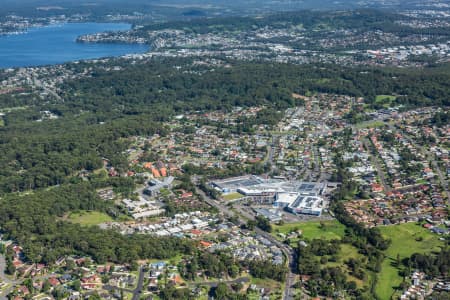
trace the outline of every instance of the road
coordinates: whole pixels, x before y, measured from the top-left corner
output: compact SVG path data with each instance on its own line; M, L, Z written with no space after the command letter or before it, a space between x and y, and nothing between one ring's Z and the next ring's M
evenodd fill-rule
M143 266L140 266L139 269L139 274L138 283L136 288L133 293L132 300L139 300L141 296L143 289L144 276L145 274Z
M269 233L262 230L256 227L255 230L256 233L264 237L268 240L279 247L284 254L287 260L288 272L287 271L285 282L286 282L285 289L283 293L283 300L288 300L293 299L294 294L294 290L292 286L295 280L295 274L297 267L293 249L287 245L282 243L275 238ZM238 215L233 211L227 207L223 205L217 201L212 199L201 190L197 188L197 193L201 195L206 203L216 208L225 215L232 217L237 217L240 224L246 224L248 220L253 220L254 216L242 209ZM247 220L243 219L242 217L246 218Z
M9 285L9 287L4 290L0 293L0 300L7 299L6 296L13 291L15 285L20 283L20 281L12 280L5 275L6 263L4 255L0 255L0 280L5 283Z
M444 190L445 193L447 198L448 204L449 206L450 204L450 195L447 182L433 155L423 146L416 143L415 140L404 132L402 132L403 136L417 149L431 162L433 170L437 172L438 177L440 184ZM395 128L391 126L391 129L396 130Z
M445 177L442 172L437 163L434 159L432 159L432 163L433 169L437 171L438 177L441 185L445 192L447 199L448 204L450 207L450 196L447 180L446 182Z
M6 265L6 261L4 255L0 255L0 279L4 282L8 283L12 283L12 281L7 277L6 277L5 273Z
M294 260L293 252L289 255L293 255L289 258L289 271L286 277L285 288L283 296L283 299L288 300L294 299L295 294L293 293L295 292L292 286L294 285L296 275L291 271L297 269L296 262L295 258Z
M107 290L119 289L128 292L133 293L132 300L139 300L142 294L143 290L143 286L145 274L144 268L142 265L139 269L139 276L137 286L134 290L124 288L120 288L108 285L103 286ZM12 292L14 285L20 284L24 280L16 281L12 280L5 276L4 270L6 265L4 256L0 254L0 279L10 285L10 286L1 293L0 294L0 300L4 300L8 294ZM53 274L48 274L44 276L38 277L39 280L44 280L49 278Z
M313 146L312 152L314 156L314 175L315 179L316 180L312 180L314 179L313 177L312 179L310 174L310 180L308 181L315 181L321 182L324 178L326 175L323 171L321 165L320 155L319 148L318 146Z
M272 136L272 140L270 145L269 146L269 151L267 156L267 160L266 162L271 164L272 171L276 169L276 165L274 161L274 157L276 153L276 148L279 142L280 136L275 134L273 135Z
M34 82L35 86L42 88L44 91L53 96L58 100L62 100L62 98L54 91L50 89L44 84L39 80L38 79L34 79Z
M376 153L376 155L372 155L371 146L369 143L370 142L366 139L363 139L363 143L368 153L370 153L372 164L376 167L378 176L379 176L381 183L383 186L384 191L387 192L391 191L391 188L386 182L385 174L380 164L380 163Z

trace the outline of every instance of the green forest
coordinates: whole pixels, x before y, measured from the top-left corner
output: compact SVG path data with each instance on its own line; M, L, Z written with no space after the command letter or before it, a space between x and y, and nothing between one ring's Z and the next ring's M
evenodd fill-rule
M298 66L283 64L272 64L233 62L233 68L217 68L213 71L205 67L192 66L190 61L179 60L173 61L163 59L137 66L125 66L121 72L109 72L96 69L92 72L91 77L67 82L61 87L63 102L56 101L29 105L28 99L15 99L15 106L25 106L25 109L11 111L4 118L4 126L0 128L0 189L0 193L16 192L68 183L76 172L82 170L93 170L102 166L101 158L107 158L115 168L123 172L127 166L126 158L120 153L127 147L126 138L135 135L150 135L156 133L163 135L167 132L164 124L171 116L188 111L230 110L235 106L265 105L276 110L303 104L301 100L292 98L292 93L305 94L320 92L364 97L366 102L375 106L376 94L397 94L396 104L406 107L438 105L449 105L450 78L450 65L417 69L350 68L333 65L312 65ZM57 115L60 119L44 122L36 122L42 110L48 110ZM255 120L262 123L271 122L268 115ZM182 65L186 72L173 66ZM82 64L72 68L85 68Z
M63 220L66 213L76 210L95 210L107 212L114 204L100 201L95 192L96 188L114 185L120 189L131 190L133 182L90 177L83 181L76 175L83 170L91 171L101 168L105 159L120 172L126 172L128 164L124 151L128 146L128 138L136 135L167 134L166 122L171 116L190 111L230 110L236 106L247 107L262 104L274 111L304 104L300 100L292 98L292 94L333 93L364 97L367 103L375 105L376 95L397 95L396 104L406 107L437 105L449 105L450 84L450 64L420 69L385 69L361 67L350 68L333 65L309 65L299 66L270 63L228 61L231 67L212 67L192 65L192 60L155 59L148 63L137 65L127 65L120 61L113 62L122 65L122 71L109 72L86 63L66 66L76 71L89 67L93 69L90 77L68 81L61 86L63 102L56 100L41 102L23 97L15 98L11 95L3 95L7 98L2 105L12 104L24 108L10 111L4 117L4 126L0 128L0 220L1 231L22 245L29 260L51 263L61 255L72 253L91 256L97 261L130 262L138 258L157 258L170 257L178 253L191 254L194 245L189 241L173 238L124 236L112 231L102 231L95 227L83 227ZM368 242L370 251L376 252L384 247L385 241L375 232L366 232L358 227L354 227L355 244ZM59 119L36 122L42 110L48 110L57 115ZM274 114L260 114L253 122L262 123L273 122Z

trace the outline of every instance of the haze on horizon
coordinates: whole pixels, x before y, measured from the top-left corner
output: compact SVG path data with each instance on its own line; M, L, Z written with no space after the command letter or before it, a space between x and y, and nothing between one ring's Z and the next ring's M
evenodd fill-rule
M425 5L432 0L410 0L406 1L396 0L389 1L377 0L255 0L250 0L246 1L238 0L125 0L81 0L77 1L69 0L3 0L0 17L8 14L29 15L39 16L66 13L94 14L99 15L113 13L130 13L134 12L143 13L157 13L163 15L174 15L178 14L182 16L194 9L195 13L189 16L245 15L252 14L268 13L279 11L289 11L309 9L326 10L334 10L364 8L396 9L407 9ZM444 0L443 2L450 2L450 0Z

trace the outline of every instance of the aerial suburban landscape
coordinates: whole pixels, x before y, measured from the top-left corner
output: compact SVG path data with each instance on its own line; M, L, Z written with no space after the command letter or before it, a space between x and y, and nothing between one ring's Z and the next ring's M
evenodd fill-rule
M446 0L408 1L297 1L81 0L6 0L0 12L0 299L129 299L233 299L293 299L450 299L450 2Z

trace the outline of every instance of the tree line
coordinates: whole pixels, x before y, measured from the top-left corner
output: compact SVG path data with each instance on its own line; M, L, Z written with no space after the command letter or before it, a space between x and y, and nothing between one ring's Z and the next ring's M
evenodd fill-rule
M113 230L103 230L96 226L86 227L66 221L64 217L68 212L76 210L89 210L106 211L112 204L99 199L93 186L89 182L65 185L44 191L37 191L29 195L11 194L6 196L0 200L0 227L6 239L12 239L22 246L27 260L31 262L40 262L52 264L60 257L66 255L76 255L89 256L99 263L111 262L120 263L130 263L140 258L156 258L160 259L172 257L180 253L189 254L194 251L195 245L192 241L173 237L157 237L141 235L133 235L125 236Z

